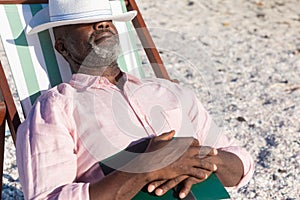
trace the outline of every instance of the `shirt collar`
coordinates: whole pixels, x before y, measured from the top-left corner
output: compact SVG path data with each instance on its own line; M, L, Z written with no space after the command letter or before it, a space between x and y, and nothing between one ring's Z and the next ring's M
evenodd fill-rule
M115 87L115 85L109 82L109 81L106 77L102 76L96 76L79 73L75 73L77 74L73 74L71 79L69 83L75 88L80 89L96 88L111 87ZM125 73L123 73L123 75L125 79L125 84L128 82L132 82L138 84L142 83L140 82L142 81L138 78L132 75Z

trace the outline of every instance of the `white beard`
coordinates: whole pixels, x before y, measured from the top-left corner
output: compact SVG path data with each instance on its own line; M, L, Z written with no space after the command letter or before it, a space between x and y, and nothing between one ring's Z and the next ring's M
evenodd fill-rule
M120 49L119 40L115 38L114 37L115 42L112 42L115 44L110 45L104 44L102 44L106 42L101 43L98 45L93 42L90 43L92 47L90 48L92 49L88 55L85 58L82 63L82 65L91 68L98 68L110 66L112 63L116 62L120 53ZM113 36L116 37L118 36Z

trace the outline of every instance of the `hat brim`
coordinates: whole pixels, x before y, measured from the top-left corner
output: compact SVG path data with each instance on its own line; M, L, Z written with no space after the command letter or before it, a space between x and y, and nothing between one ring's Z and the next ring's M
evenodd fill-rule
M29 36L30 35L43 31L50 28L67 25L76 24L92 23L100 21L111 20L118 21L122 21L124 22L132 20L137 14L137 11L131 11L124 13L113 15L102 15L84 18L72 19L73 20L50 21L49 12L48 7L46 7L41 10L35 15L33 17L29 23L26 28L26 32Z

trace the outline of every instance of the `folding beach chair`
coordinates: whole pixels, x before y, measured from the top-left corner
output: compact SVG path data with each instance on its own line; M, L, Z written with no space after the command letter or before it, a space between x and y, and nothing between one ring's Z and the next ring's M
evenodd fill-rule
M25 118L37 97L46 90L62 82L66 82L70 79L71 73L66 62L53 48L53 32L47 30L33 36L27 36L24 31L26 25L33 15L41 9L47 4L48 0L0 0L0 20L1 18L0 33L1 37L6 53L11 71L18 93ZM118 62L122 69L140 77L144 76L141 59L138 57L139 49L136 45L135 34L137 34L142 45L156 77L161 78L170 79L157 50L152 40L137 6L135 0L128 0L128 5L125 5L125 0L111 0L111 4L113 11L119 13L128 10L137 10L139 15L131 22L115 24L119 32L122 37L120 41L123 53ZM7 121L14 143L16 139L16 131L20 123L20 119L4 72L0 61L0 161L0 188L2 192L3 159L4 151L5 123ZM146 198L145 196L142 197L136 197L137 199ZM215 176L211 181L217 180ZM206 191L204 187L200 191ZM140 195L146 195L141 193Z
M0 0L0 17L1 21L0 32L3 44L21 103L24 116L26 117L36 98L44 91L62 82L69 81L71 74L67 62L52 48L53 36L52 31L44 31L37 35L28 37L23 30L32 16L47 4L48 0ZM143 68L141 70L141 60L138 54L138 50L136 45L134 27L138 29L137 33L143 46L147 47L145 51L150 63L151 63L156 77L170 79L164 67L161 59L156 49L135 1L129 0L127 7L124 0L111 0L112 11L118 13L130 10L138 10L138 15L133 21L134 28L131 22L121 23L116 22L116 26L121 36L121 45L123 53L118 62L122 69L140 77L144 76ZM0 188L2 192L2 182L5 128L5 121L7 121L14 143L16 138L16 131L20 123L20 119L9 88L1 63L0 64L0 135L0 177L1 175ZM127 66L131 66L128 70Z

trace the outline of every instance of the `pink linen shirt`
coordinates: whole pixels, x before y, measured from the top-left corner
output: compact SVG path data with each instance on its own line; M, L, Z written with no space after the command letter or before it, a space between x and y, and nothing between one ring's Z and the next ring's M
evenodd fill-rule
M200 102L190 90L166 80L158 79L148 79L140 80L130 75L124 74L126 80L123 90L110 83L105 77L93 76L82 74L74 74L69 84L63 83L51 89L39 97L25 121L19 127L17 137L17 162L21 185L26 199L89 199L88 189L90 184L101 179L104 175L98 163L103 160L124 149L133 141L148 137L152 137L174 129L177 137L190 136L197 138L201 145L207 145L222 149L235 154L242 160L244 167L244 175L237 187L245 185L251 179L254 169L253 160L246 150L237 145L236 141L226 136L217 128Z

